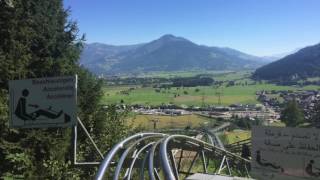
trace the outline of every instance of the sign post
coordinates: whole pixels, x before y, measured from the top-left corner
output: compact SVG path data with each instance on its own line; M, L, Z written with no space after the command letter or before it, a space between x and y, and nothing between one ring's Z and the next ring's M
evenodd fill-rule
M37 128L60 127L71 127L76 125L77 121L77 76L68 76L64 77L40 78L20 80L14 80L9 82L10 104L10 127L15 128Z
M320 130L313 128L291 128L287 127L283 128L279 127L270 127L263 126L259 127L254 127L252 133L252 160L251 169L252 177L264 180L290 180L307 179L313 180L320 178Z

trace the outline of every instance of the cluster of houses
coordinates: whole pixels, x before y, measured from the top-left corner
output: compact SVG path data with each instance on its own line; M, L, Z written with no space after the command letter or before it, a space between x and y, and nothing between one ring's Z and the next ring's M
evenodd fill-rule
M312 115L312 111L313 111L316 105L316 104L320 102L320 91L313 91L309 90L311 91L297 92L296 94L292 95L291 94L287 95L290 97L284 97L286 101L288 101L294 99L298 102L299 105L302 109L305 115L305 119L310 119Z
M278 92L276 91L269 92L267 91L258 91L257 93L256 91L257 99L257 100L263 104L264 106L268 107L272 107L273 109L280 110L280 107L282 103L280 99L280 95L279 97L277 96Z
M270 122L277 121L280 117L280 113L275 111L271 108L267 108L260 104L256 104L258 105L250 105L248 108L247 105L243 105L247 108L237 107L238 108L231 107L230 106L228 111L201 111L202 115L205 115L209 117L217 118L230 119L234 117L241 118L248 118L252 120L258 119L262 119L267 121Z
M299 90L297 91L260 91L256 93L257 97L261 104L252 105L242 104L233 104L229 106L195 107L187 107L185 108L174 105L165 105L155 108L149 107L145 107L141 105L137 105L132 107L134 112L141 114L154 115L169 115L173 116L182 115L187 115L195 113L201 115L209 117L226 119L230 119L234 117L254 119L263 119L269 122L278 121L280 118L280 114L281 110L287 102L293 99L297 101L299 105L304 111L306 119L310 116L311 112L316 104L316 103L320 102L320 91L314 90Z
M199 107L183 109L175 107L157 108L151 108L140 106L136 106L133 108L133 112L146 115L164 115L175 116L184 115L197 114L203 116L214 118L230 119L234 117L243 118L248 118L252 120L257 119L262 119L266 120L270 122L278 120L280 118L280 114L272 109L270 108L266 108L263 104L249 105L235 104L225 107L223 106L219 107L197 108Z
M294 100L299 104L300 108L304 111L306 119L310 118L311 110L312 112L316 104L320 102L320 91L318 90L299 90L295 91L285 90L287 91L281 90L283 91L261 91L257 92L258 100L266 106L271 108L278 112L279 112L281 108L279 107L283 107L288 101Z
M192 114L190 113L192 112L181 109L159 109L161 108L156 109L152 109L138 108L139 109L134 109L133 112L146 115L167 115L172 116L183 115L187 115Z

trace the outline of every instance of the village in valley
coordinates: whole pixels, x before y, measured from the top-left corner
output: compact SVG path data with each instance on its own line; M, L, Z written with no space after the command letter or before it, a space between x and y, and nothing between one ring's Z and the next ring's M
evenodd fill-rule
M302 180L320 180L320 53L320 20L320 0L274 0L262 1L242 0L232 1L210 0L195 1L163 0L115 1L19 0L0 0L0 179L8 180L19 179L69 179L80 180L84 179L167 180Z
M191 125L196 127L218 121L230 121L234 122L241 119L239 129L249 129L240 126L243 121L247 121L251 124L261 124L274 126L283 126L281 119L281 112L290 101L296 101L304 115L304 119L309 120L311 117L316 104L320 101L320 92L318 86L313 84L309 85L303 85L299 84L291 85L275 84L265 81L258 81L250 78L250 71L240 72L209 73L195 74L167 74L147 75L127 78L114 76L104 78L108 87L105 88L105 98L103 103L118 103L119 106L125 106L131 109L134 119L138 117L139 120L133 122L136 126L140 126L149 129L155 128L154 124L160 123L165 116L171 127L175 123L179 124L181 129ZM180 121L179 116L189 119L185 124L175 121ZM205 122L199 121L192 122L194 117L205 118ZM170 126L157 126L165 128Z

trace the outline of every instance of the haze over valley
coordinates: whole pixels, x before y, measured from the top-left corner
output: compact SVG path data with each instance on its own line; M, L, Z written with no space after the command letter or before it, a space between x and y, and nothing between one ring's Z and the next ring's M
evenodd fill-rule
M171 72L178 71L189 71L196 70L211 71L250 70L255 69L275 60L276 57L260 57L247 54L231 48L223 47L211 47L197 44L182 37L177 37L173 35L164 35L158 39L145 43L130 45L117 46L100 43L85 44L85 46L81 56L80 63L96 74L99 75L135 74L148 72L167 71Z

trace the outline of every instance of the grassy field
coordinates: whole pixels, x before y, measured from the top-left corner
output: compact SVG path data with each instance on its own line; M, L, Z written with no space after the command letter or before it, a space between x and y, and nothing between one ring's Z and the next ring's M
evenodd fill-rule
M130 91L129 95L120 93L121 91L130 89L134 86L128 86L104 87L104 96L102 102L103 104L119 103L122 99L125 104L135 104L156 105L167 104L169 103L179 105L192 105L201 106L202 103L207 104L218 104L218 99L217 92L221 93L221 102L223 105L227 105L239 103L244 104L254 104L258 103L256 99L256 91L267 90L267 91L274 90L280 90L319 89L319 86L308 86L301 88L290 86L279 86L271 84L258 84L254 85L241 86L235 86L225 87L217 89L211 86L194 87L186 88L172 88L168 90L161 90L161 92L156 92L154 88L148 87L134 87L135 89ZM200 89L197 93L196 89Z
M214 79L220 81L235 80L239 81L244 80L250 80L248 79L251 75L252 71L241 71L237 72L229 72L217 74L216 73L213 77Z
M224 144L230 144L247 139L251 137L251 131L237 130L232 130L234 131L225 132L220 136Z
M155 119L159 121L157 124L157 129L176 128L185 128L189 126L193 128L198 127L202 124L207 124L215 120L196 115L192 115L174 116L166 116L146 115L132 115L128 121L128 123L133 125L134 129L135 128L139 127L148 130L152 130L153 128L153 122L150 120L155 120Z
M249 78L252 72L253 71L241 71L239 72L205 72L205 74L209 74L217 81L224 81L225 83L220 87L208 86L177 88L163 89L159 92L156 92L154 88L150 87L132 86L108 86L104 87L104 96L102 102L103 104L120 103L121 101L127 104L133 104L156 105L167 104L169 103L179 105L191 105L200 106L204 104L217 105L218 103L218 93L221 93L221 105L240 104L254 104L258 103L256 99L256 91L267 90L267 91L276 90L315 90L320 89L320 86L306 86L302 88L291 86L279 86L272 84L268 84L264 82L255 82ZM192 76L202 73L195 71L190 72L163 73L157 74L148 74L144 76L156 77L158 74L158 77L183 77ZM235 86L227 86L227 81L233 80L236 84ZM127 91L130 93L121 93L121 91Z
M285 123L281 122L277 122L279 121L275 122L272 122L269 126L281 127L285 127L286 126Z
M158 78L166 78L183 77L191 77L200 74L205 74L213 76L211 77L222 74L230 73L230 71L200 71L194 70L192 71L186 71L168 72L152 72L144 74L137 75L139 76L137 77L141 77L145 78L147 77Z

